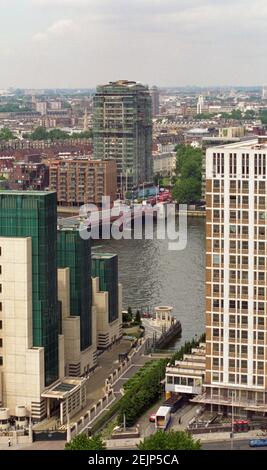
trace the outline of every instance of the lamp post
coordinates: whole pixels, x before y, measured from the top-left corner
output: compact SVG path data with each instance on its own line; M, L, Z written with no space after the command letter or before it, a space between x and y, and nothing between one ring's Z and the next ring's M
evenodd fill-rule
M231 419L232 417L231 422L232 420L231 427L231 450L233 450L234 444L234 400L235 392L233 391L231 392L232 404L232 414Z

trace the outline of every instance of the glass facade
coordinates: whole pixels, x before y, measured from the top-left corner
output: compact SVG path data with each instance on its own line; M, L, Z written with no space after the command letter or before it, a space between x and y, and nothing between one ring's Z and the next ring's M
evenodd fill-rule
M57 297L57 267L56 263L57 237L57 206L56 193L52 192L16 191L2 191L0 195L0 236L7 237L32 237L32 303L33 325L33 347L45 347L45 385L49 385L58 379L58 345L59 323L59 311Z
M78 230L67 230L63 229L58 231L57 258L58 268L70 268L70 305L71 315L76 316L80 316L80 332L81 348L82 352L92 344L92 313L91 315L92 299L91 272L91 249L90 240L83 240Z
M113 254L92 254L92 277L99 277L99 289L104 292L108 292L109 296L109 323L115 321L118 317L118 256Z

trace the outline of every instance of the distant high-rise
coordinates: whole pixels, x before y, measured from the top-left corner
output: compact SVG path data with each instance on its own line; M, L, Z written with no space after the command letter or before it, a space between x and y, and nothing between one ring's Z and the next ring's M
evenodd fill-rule
M122 80L115 82L110 82L108 85L98 86L94 101L93 123L94 159L107 159L112 158L116 160L117 164L117 169L118 187L121 192L127 191L131 187L144 182L150 181L152 176L152 130L151 107L151 98L148 87L142 85L131 81Z
M203 113L204 107L204 98L201 94L198 99L197 106L197 113L198 115Z
M157 87L155 86L153 86L150 90L150 92L152 100L152 114L153 116L157 116L159 113L160 108L159 107L159 91Z

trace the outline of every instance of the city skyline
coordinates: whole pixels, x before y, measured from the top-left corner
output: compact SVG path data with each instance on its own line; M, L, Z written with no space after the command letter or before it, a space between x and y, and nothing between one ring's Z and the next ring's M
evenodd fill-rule
M2 26L0 36L2 47L0 51L2 70L0 81L0 89L8 87L39 88L49 87L72 88L92 87L105 82L108 75L111 80L130 77L143 83L154 84L161 86L175 86L199 84L209 86L215 83L221 86L232 85L264 84L267 70L263 59L266 55L266 34L265 22L267 14L267 8L264 0L257 0L252 4L246 0L237 0L233 3L228 0L193 0L176 2L172 0L127 1L127 6L122 0L102 1L90 0L0 0L0 6L2 10ZM250 56L250 68L246 65ZM242 27L237 29L236 25L240 23Z

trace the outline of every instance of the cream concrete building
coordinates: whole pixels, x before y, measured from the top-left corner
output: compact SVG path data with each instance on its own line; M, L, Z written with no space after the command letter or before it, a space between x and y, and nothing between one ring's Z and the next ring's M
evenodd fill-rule
M74 376L79 376L87 373L97 366L97 353L96 314L96 307L92 307L92 345L84 351L81 351L80 344L80 317L71 315L70 308L70 268L64 268L62 269L58 269L58 298L61 302L62 308L62 330L64 337L65 375Z
M0 402L15 416L17 405L25 406L33 411L36 418L42 418L45 414L45 408L41 395L45 387L44 378L44 348L33 347L32 325L32 238L8 238L0 237L0 244L1 248L0 319L0 371L2 386L0 390Z
M109 293L107 292L100 291L99 286L99 278L92 278L93 304L96 309L96 327L97 345L98 349L106 349L117 341L122 338L122 288L121 284L118 284L118 317L113 321L109 323Z

